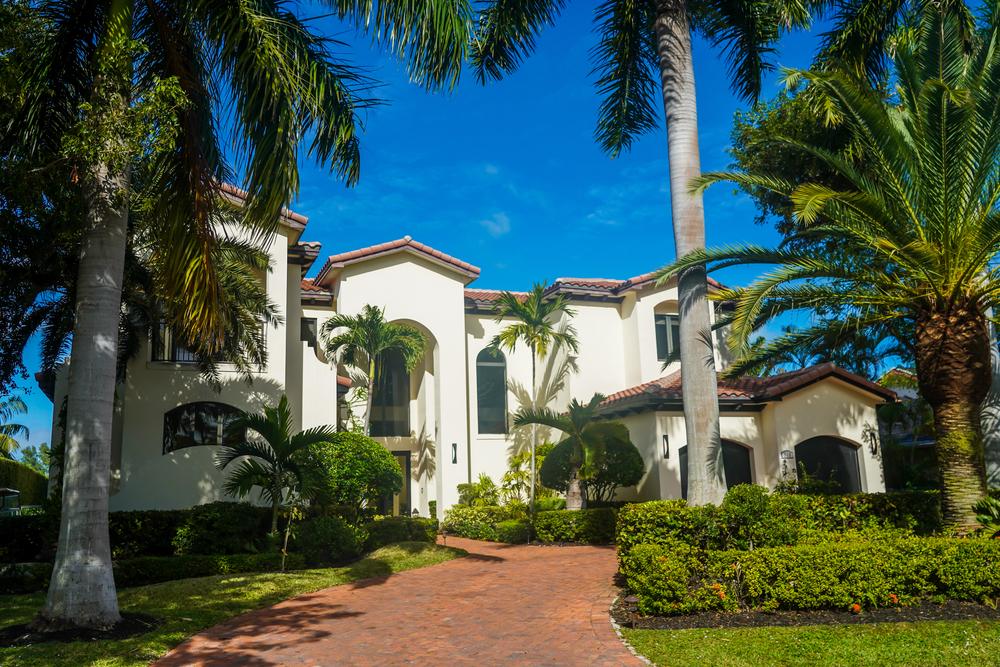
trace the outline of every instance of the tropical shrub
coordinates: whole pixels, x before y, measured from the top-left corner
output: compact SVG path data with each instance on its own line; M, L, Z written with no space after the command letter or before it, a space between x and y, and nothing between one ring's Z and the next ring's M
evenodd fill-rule
M588 501L609 501L614 498L617 489L635 486L641 481L645 471L643 459L637 448L630 441L612 439L605 444L605 457L592 478L581 481L582 491L586 494ZM563 493L567 493L571 471L571 457L573 446L571 441L565 440L553 447L540 466L539 473L541 482L545 487Z
M0 487L15 489L20 492L20 500L22 505L41 505L47 496L48 478L23 463L2 457L0 457Z
M502 541L497 538L497 526L502 523L517 520L523 517L523 510L513 506L492 506L472 507L457 505L445 511L445 517L441 524L442 529L453 535L466 538L493 541Z
M352 527L339 517L320 516L300 523L294 529L293 551L301 555L309 567L317 567L324 566L344 558L356 555L360 550L363 533Z
M484 473L480 473L477 482L460 484L456 487L459 493L459 504L474 507L495 506L499 504L501 495L503 491L491 478Z
M301 461L320 476L323 492L318 498L320 502L349 522L355 525L372 520L381 499L401 491L403 487L402 471L396 459L383 445L361 434L346 432L340 432L331 437L330 441L315 445L302 452Z
M438 521L434 519L426 519L394 516L378 518L363 527L364 536L363 551L368 552L376 550L386 545L399 542L412 541L432 543L436 542L438 527Z
M218 501L213 503L197 506L184 511L182 520L172 540L176 555L225 555L245 553L255 553L266 550L269 545L267 538L270 513L267 508L244 503Z
M676 614L712 610L734 611L738 608L781 609L862 609L915 604L925 598L994 602L1000 595L1000 539L909 538L893 540L835 542L743 551L702 551L676 539L657 545L639 545L633 549L624 567L630 588L640 597L640 611L645 614Z
M987 497L979 501L975 506L977 522L979 523L984 534L989 537L1000 537L1000 499L992 497Z
M116 560L133 558L143 556L171 556L175 554L174 538L193 510L143 510L113 512L109 513L109 532L112 550L112 557Z
M578 542L600 544L614 543L617 511L608 507L603 509L550 511L538 513L535 523L535 530L539 540L543 542Z

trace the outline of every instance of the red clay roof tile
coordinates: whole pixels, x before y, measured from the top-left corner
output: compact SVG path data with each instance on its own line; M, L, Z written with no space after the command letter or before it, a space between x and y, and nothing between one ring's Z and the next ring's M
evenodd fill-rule
M322 281L331 268L340 268L350 263L377 256L401 251L408 248L430 257L443 264L449 265L464 272L473 279L480 275L481 269L475 266L434 249L427 245L413 240L408 235L402 239L397 240L330 256L317 276L317 281Z

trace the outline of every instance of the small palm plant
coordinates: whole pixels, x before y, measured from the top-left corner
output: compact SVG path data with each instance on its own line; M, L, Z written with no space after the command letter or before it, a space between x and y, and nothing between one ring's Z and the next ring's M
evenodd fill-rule
M279 508L284 501L294 497L311 497L320 487L312 482L312 471L301 463L299 455L312 446L331 441L336 435L336 429L328 426L320 426L293 434L294 424L286 395L282 396L276 408L262 406L263 414L243 412L227 426L229 434L245 428L260 435L260 440L245 440L225 447L216 454L216 467L221 471L238 459L242 459L228 477L223 487L225 494L241 499L249 495L254 487L260 487L260 496L272 505L271 533L277 540Z
M376 306L365 305L360 314L354 316L338 314L323 323L320 333L328 359L334 360L339 356L347 364L366 371L367 381L367 399L363 427L366 435L370 424L375 384L382 375L384 355L391 351L401 352L407 372L411 371L424 356L427 344L423 334L412 326L387 322L383 310Z
M580 483L595 476L600 470L606 457L607 445L612 442L630 443L628 429L619 421L597 421L597 408L607 397L596 392L588 404L582 404L575 399L570 403L568 412L560 415L546 408L520 411L515 417L515 429L530 424L544 425L562 431L567 437L555 447L567 442L572 444L570 459L570 476L565 507L569 510L585 509L586 500Z
M0 455L10 458L12 453L21 446L14 437L22 435L26 438L30 435L28 428L23 425L9 422L16 414L27 414L27 406L20 397L13 397L0 403Z

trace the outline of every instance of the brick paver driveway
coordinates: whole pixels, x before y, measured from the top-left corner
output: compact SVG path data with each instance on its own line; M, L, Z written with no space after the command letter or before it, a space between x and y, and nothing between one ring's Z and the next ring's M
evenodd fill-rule
M614 547L551 547L502 545L449 537L448 544L468 550L470 556L441 564L326 589L237 617L193 637L155 663L155 667L205 666L220 667L285 665L307 667L411 665L498 667L502 666L633 667L644 665L621 645L608 618L616 563Z

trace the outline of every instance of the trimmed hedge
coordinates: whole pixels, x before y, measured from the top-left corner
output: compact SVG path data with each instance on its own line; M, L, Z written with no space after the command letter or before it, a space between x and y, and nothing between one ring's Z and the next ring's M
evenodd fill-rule
M909 538L874 542L834 542L747 551L702 551L674 538L665 544L635 546L623 566L631 588L639 597L642 614L679 614L711 610L735 611L739 608L782 609L850 609L857 604L861 609L914 604L924 598L981 601L995 601L1000 595L1000 539Z
M115 583L118 588L132 587L190 578L241 573L275 571L281 568L281 553L247 554L223 556L201 556L143 557L113 562ZM31 593L47 588L51 577L53 565L49 563L29 563L0 566L0 593L8 594ZM304 558L297 554L288 554L285 561L285 570L302 569L305 563Z
M304 557L307 564L311 567L321 567L358 553L365 534L353 528L339 517L317 517L303 522L294 527L293 549Z
M28 466L16 461L0 457L0 487L15 489L20 492L20 500L22 505L41 505L47 497L48 478Z
M516 543L527 542L527 527L525 527L523 537L519 526L523 525L523 509L506 506L489 506L481 507L455 506L445 512L445 517L440 527L456 537L497 542Z
M545 542L581 542L599 544L609 544L614 542L617 510L610 508L588 510L568 510L541 512L536 516L535 529L539 540Z
M363 545L363 551L370 552L392 543L407 541L414 541L432 543L436 542L438 527L438 520L430 519L403 517L386 517L367 524L362 528L366 534Z

